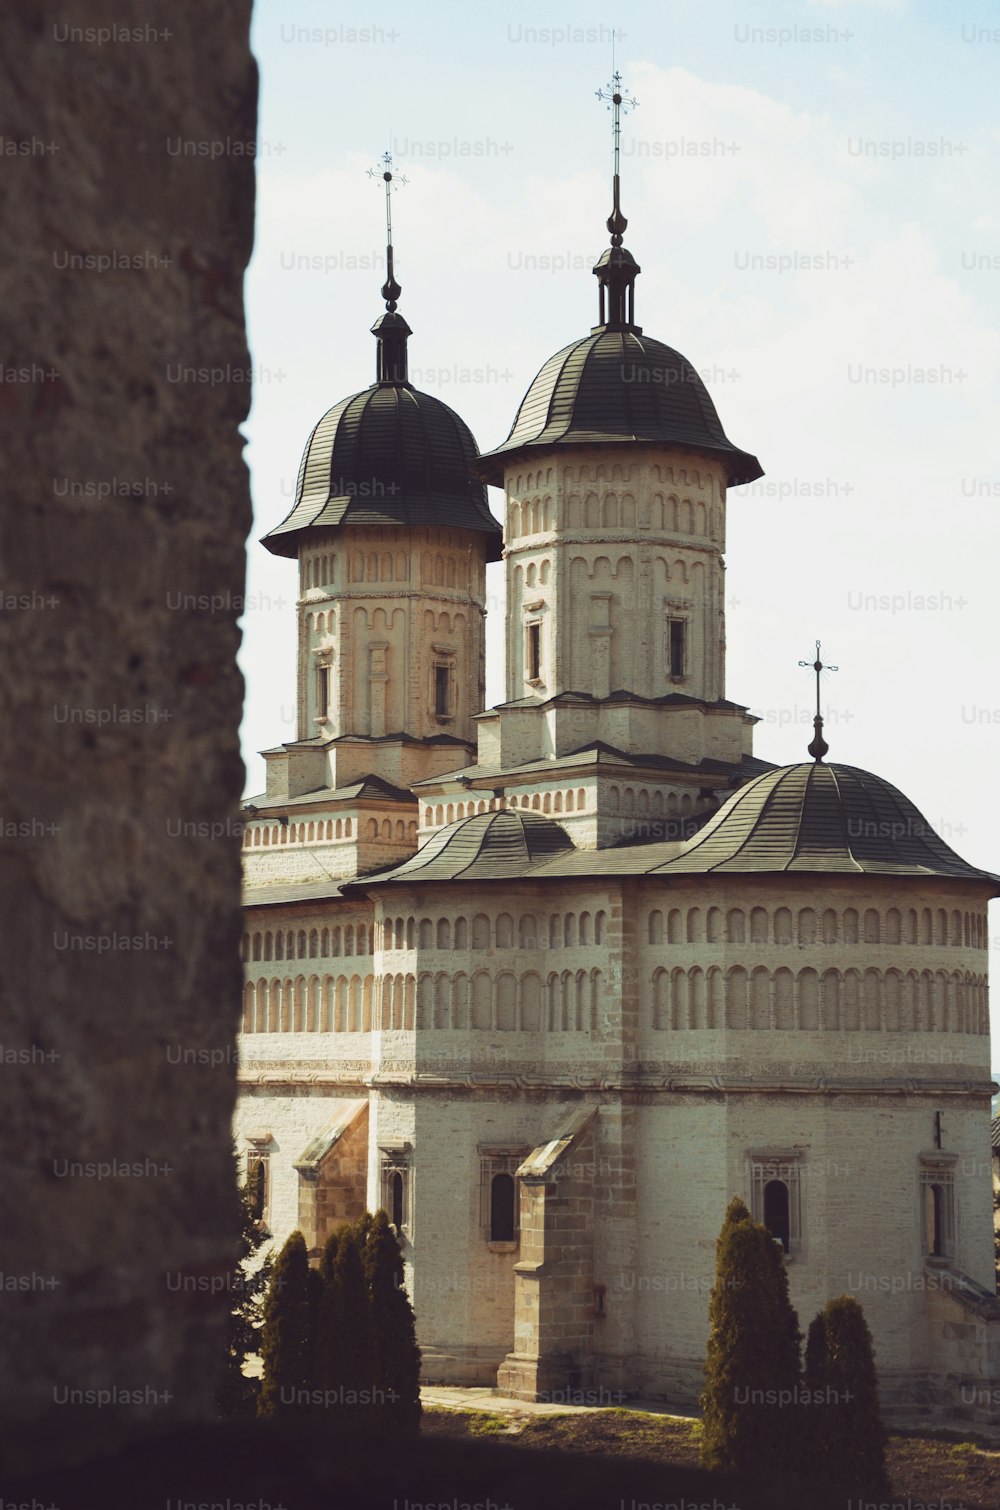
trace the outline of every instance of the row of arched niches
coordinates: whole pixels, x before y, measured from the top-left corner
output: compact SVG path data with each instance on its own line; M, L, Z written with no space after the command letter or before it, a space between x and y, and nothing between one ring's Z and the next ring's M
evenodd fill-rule
M984 949L988 943L984 916L957 908L801 909L755 907L748 910L692 907L650 911L645 918L644 935L646 945L708 943L817 946L844 944L879 944ZM372 946L379 950L551 949L605 944L608 914L599 909L544 914L500 912L495 918L480 912L473 916L387 917L370 927L365 923L279 930L258 929L244 934L241 956L244 962L299 958L310 959L369 953Z
M966 971L768 969L736 967L657 968L642 991L643 1021L655 1031L740 1030L908 1034L933 1032L985 1035L988 1031L986 977ZM269 977L245 982L243 1032L365 1032L382 1029L462 1029L578 1032L600 1037L600 1023L613 1013L603 970L595 968L556 971L439 971Z
M641 924L640 1012L653 1030L740 1029L908 1033L941 1032L984 1034L988 1031L987 976L967 963L917 968L905 947L982 949L987 943L983 916L958 909L711 909L650 910ZM574 961L576 969L537 969L526 958L520 971L505 969L504 954L607 948L608 913L595 911L428 917L402 916L324 927L255 930L243 936L243 958L249 965L365 955L365 963L336 974L262 972L245 986L244 1032L368 1031L378 1027L456 1027L591 1032L615 1015L616 1003L600 964ZM501 957L477 969L366 969L373 947L381 956L490 951ZM753 964L753 945L816 949L815 965L802 958ZM858 945L858 965L823 958L823 945ZM711 944L746 946L745 962L711 961ZM878 965L864 961L866 944L900 946L898 964L881 956ZM700 962L683 958L691 942L710 946Z
M779 907L773 910L760 906L747 910L739 908L698 907L652 910L647 917L647 937L649 944L663 943L708 942L815 945L830 944L905 944L944 947L986 948L988 944L985 915L956 908L909 907L824 909Z
M332 552L304 555L300 563L300 588L303 593L315 590L329 590L349 584L371 585L438 586L470 593L482 593L485 587L485 564L467 551L424 551L414 555L408 552L369 549L352 551L339 556ZM337 570L346 572L346 584L341 583Z

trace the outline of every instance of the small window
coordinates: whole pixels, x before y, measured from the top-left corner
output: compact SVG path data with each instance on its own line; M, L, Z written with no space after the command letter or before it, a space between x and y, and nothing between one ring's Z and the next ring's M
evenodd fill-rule
M447 717L450 711L450 676L449 667L445 664L437 664L434 669L434 703L436 717Z
M495 1146L480 1146L480 1223L483 1237L490 1243L515 1244L519 1241L519 1191L517 1171L528 1150L523 1148L499 1148Z
M406 1149L386 1148L381 1153L381 1205L398 1234L407 1232L410 1225L410 1201L411 1197L410 1178L410 1168Z
M490 1240L494 1242L513 1242L515 1238L515 1177L509 1173L500 1173L493 1176L491 1184L490 1213Z
M540 633L541 627L539 623L532 623L527 626L527 676L529 681L536 681L540 679L541 669L541 648Z
M774 1238L781 1243L784 1254L793 1258L800 1252L802 1240L801 1183L801 1158L795 1150L785 1150L779 1153L754 1152L749 1157L751 1196L750 1207L754 1219L768 1228Z
M246 1189L249 1199L252 1217L255 1222L262 1223L267 1219L270 1189L268 1146L271 1139L254 1139L246 1155Z
M325 719L328 714L330 698L330 667L322 664L318 669L318 691L317 695L318 705L318 716Z
M924 1254L927 1258L948 1259L954 1257L955 1235L954 1167L953 1162L944 1157L933 1161L928 1157L921 1165L921 1235Z
M683 678L685 674L685 634L686 626L685 621L678 619L669 619L668 624L668 645L669 671L671 678Z
M763 1191L763 1216L764 1224L775 1239L781 1242L783 1250L786 1254L790 1251L790 1205L788 1185L782 1180L774 1179L766 1182Z
M256 1222L263 1219L266 1206L266 1166L263 1159L257 1159L251 1167L249 1185L252 1217Z

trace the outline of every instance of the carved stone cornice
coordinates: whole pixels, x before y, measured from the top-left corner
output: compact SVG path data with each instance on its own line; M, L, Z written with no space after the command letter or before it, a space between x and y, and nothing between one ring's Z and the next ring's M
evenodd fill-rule
M837 1076L736 1076L725 1074L664 1074L648 1070L623 1076L540 1073L512 1071L432 1073L402 1069L383 1069L350 1078L329 1070L290 1066L286 1069L241 1070L237 1079L242 1087L317 1087L350 1095L361 1089L404 1089L416 1092L459 1090L488 1092L521 1091L558 1094L570 1090L583 1093L620 1094L636 1093L675 1094L824 1096L889 1096L930 1095L987 1099L996 1088L991 1080L943 1080L895 1077L860 1080Z

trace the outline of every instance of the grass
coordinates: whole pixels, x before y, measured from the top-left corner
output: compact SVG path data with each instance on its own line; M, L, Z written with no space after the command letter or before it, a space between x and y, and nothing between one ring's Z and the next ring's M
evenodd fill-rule
M425 1407L422 1418L423 1434L449 1438L488 1437L524 1449L548 1448L578 1454L626 1456L688 1468L700 1467L700 1421L621 1409L547 1415L446 1409ZM1000 1451L984 1439L951 1431L891 1432L887 1457L894 1498L925 1504L951 1504L957 1510L1000 1510Z

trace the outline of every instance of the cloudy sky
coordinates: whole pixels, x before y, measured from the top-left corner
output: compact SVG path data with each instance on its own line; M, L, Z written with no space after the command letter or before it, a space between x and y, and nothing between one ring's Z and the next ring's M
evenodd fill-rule
M766 478L728 496L728 695L757 712L756 753L778 763L802 759L811 734L813 642L840 668L823 682L831 759L872 769L903 789L948 842L973 863L1000 870L1000 680L995 669L1000 588L1000 424L1000 205L1000 10L979 0L949 8L908 0L799 0L786 4L619 0L614 53L637 107L622 125L622 194L627 244L641 264L635 316L646 332L683 352L703 374L731 440L760 457ZM408 182L394 197L394 240L413 382L459 409L484 451L504 440L524 391L546 358L597 322L597 294L590 267L607 242L611 119L594 94L612 73L611 11L591 3L482 7L436 0L416 6L257 0L253 38L262 79L256 251L246 285L256 393L247 429L255 506L242 663L248 690L244 733L249 793L263 789L262 748L293 737L295 567L255 542L288 512L301 451L312 425L329 406L372 382L385 243L381 188L365 174L388 146ZM491 567L490 703L502 698L503 569Z

